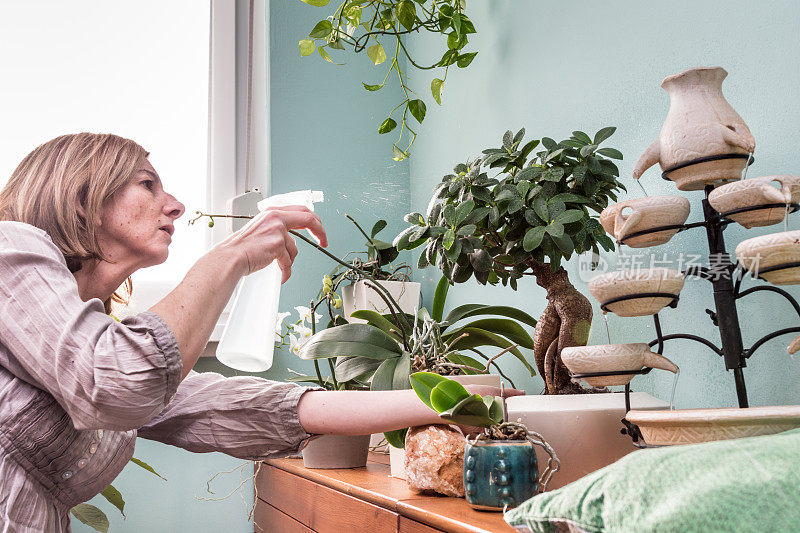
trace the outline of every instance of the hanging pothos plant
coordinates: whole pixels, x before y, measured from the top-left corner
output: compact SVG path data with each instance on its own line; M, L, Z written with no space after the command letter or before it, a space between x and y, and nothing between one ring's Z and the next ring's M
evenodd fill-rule
M415 122L421 125L426 115L426 105L422 98L407 85L407 74L401 67L401 61L419 70L439 70L440 74L431 81L430 88L433 99L440 105L448 70L453 65L462 68L468 67L478 52L464 52L470 34L476 33L474 25L464 13L465 0L347 0L342 2L332 15L318 22L306 38L299 41L300 56L310 56L316 50L325 61L337 64L328 51L352 49L356 54L365 51L370 61L376 66L389 63L383 79L362 84L366 91L378 91L386 85L394 71L403 94L403 99L378 126L378 134L393 132L400 124L400 131L393 145L393 159L400 161L408 157L417 134ZM445 50L441 58L432 64L422 64L410 54L406 40L408 36L421 30L442 35L445 39ZM331 0L301 0L309 5L321 7L327 6Z

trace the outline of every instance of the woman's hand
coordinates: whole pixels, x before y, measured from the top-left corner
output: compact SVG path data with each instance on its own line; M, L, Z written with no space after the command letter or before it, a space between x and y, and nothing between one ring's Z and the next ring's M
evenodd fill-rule
M267 266L275 259L283 273L283 283L290 277L292 264L298 252L295 242L287 230L294 229L309 229L316 236L323 247L327 246L327 237L319 217L307 208L300 206L287 206L276 208L271 208L259 213L242 228L223 241L220 246L233 250L241 265L241 276L250 274Z

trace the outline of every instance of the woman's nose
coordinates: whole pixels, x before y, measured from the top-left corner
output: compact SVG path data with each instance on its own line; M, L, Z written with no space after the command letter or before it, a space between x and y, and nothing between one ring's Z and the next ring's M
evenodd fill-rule
M164 211L168 216L174 220L180 218L184 214L185 210L185 206L174 197L168 194L168 201L164 207Z

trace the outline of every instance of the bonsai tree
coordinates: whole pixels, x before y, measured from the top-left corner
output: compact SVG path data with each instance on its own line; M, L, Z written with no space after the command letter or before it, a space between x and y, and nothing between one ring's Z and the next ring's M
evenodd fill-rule
M394 244L399 251L424 246L417 265L422 268L435 264L452 283L463 283L473 277L480 283L509 285L517 291L519 278L531 274L546 291L548 303L535 328L534 351L537 366L545 382L547 394L584 392L580 386L573 383L560 358L561 349L587 343L592 316L591 304L570 282L562 263L576 253L614 249L614 244L592 213L600 213L624 186L617 179L620 171L610 159L623 159L617 149L599 147L616 129L607 126L593 137L576 130L570 138L559 142L547 137L523 144L524 128L516 134L507 130L500 147L484 150L482 157L457 165L434 190L426 215L411 213L405 219L412 225L395 238ZM488 176L493 168L499 170L496 176ZM529 159L535 148L543 147Z

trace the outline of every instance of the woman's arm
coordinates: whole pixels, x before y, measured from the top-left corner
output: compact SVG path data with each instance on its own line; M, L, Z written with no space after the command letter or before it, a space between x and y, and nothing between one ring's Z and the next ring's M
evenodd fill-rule
M303 395L298 406L298 415L301 424L309 434L322 434L360 435L383 432L419 425L442 423L442 419L419 399L414 391L409 389L396 391L310 391ZM500 396L500 390L496 387L472 385L466 387L469 393ZM506 397L524 394L523 390L505 389Z
M230 298L240 278L267 266L275 259L283 271L283 282L289 278L292 264L297 253L296 245L288 232L289 229L308 229L317 236L323 246L327 246L327 240L320 220L314 213L303 207L282 207L261 212L243 228L233 234L216 246L196 263L177 287L150 309L164 319L176 338L183 362L182 379L186 377L203 350L223 309Z

